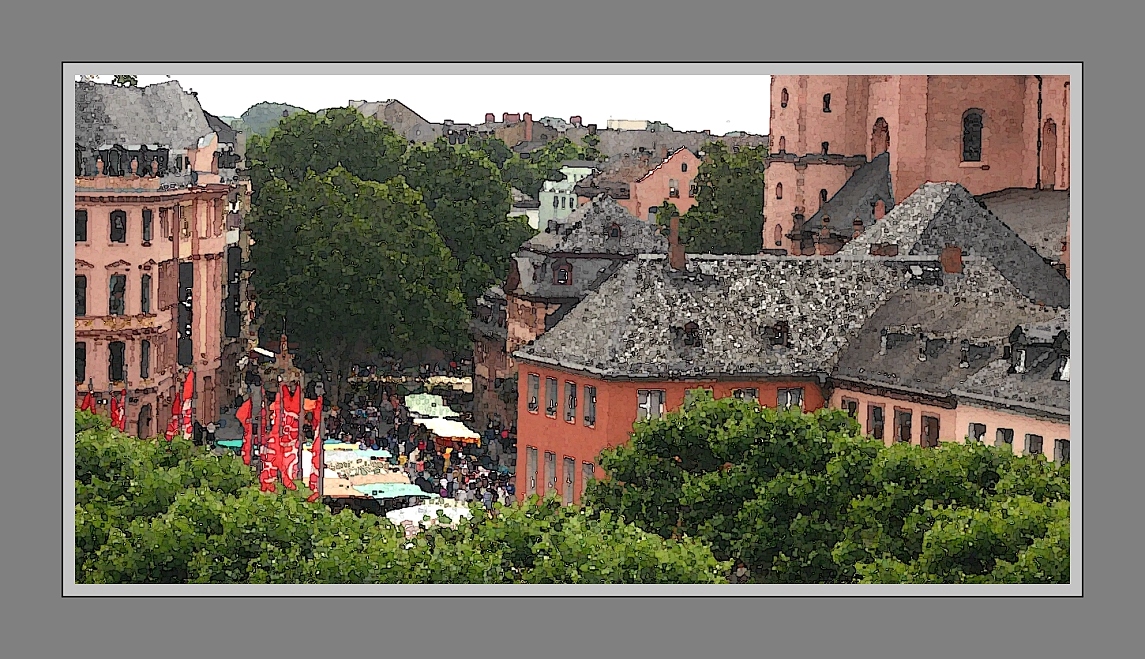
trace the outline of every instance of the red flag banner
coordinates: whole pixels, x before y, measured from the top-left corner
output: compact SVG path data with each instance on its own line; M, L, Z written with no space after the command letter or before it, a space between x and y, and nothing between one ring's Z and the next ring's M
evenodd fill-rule
M111 394L109 399L110 417L112 426L118 430L123 430L122 426L125 419L124 411L117 396L115 394Z
M302 411L303 399L301 388L297 386L292 393L287 386L282 386L279 391L283 401L281 409L283 417L279 448L279 466L284 485L291 490L295 489L294 478L301 478L298 450L298 444L300 440L300 416Z
M184 381L182 394L181 425L184 438L190 440L193 436L192 413L192 403L194 392L195 376L194 371L188 371L185 381Z
M89 391L84 396L81 402L79 409L86 412L96 413L96 408L95 399L93 393Z
M181 417L182 403L180 395L176 391L172 406L171 417L168 423L165 433L165 438L169 443L179 432Z
M320 480L324 475L324 448L322 434L323 427L322 416L323 400L320 395L316 401L312 412L313 416L314 437L312 447L312 472L309 478L309 487L313 493L307 500L312 502L318 500L320 493Z
M271 409L273 421L269 431L264 435L260 455L262 465L259 476L260 491L274 493L276 489L276 483L278 476L279 452L279 438L281 430L277 421L281 418L281 414L275 414ZM275 407L280 407L282 403L281 390L279 396L276 400Z
M125 386L122 393L122 400L119 411L120 413L118 428L121 432L126 432L127 407L128 401L128 393Z
M236 418L241 424L243 429L242 458L245 464L249 466L252 458L253 435L251 422L252 414L252 401L249 397L236 411Z

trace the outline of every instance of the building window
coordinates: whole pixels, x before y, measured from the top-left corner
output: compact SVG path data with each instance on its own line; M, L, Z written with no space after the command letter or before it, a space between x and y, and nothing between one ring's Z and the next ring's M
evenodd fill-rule
M981 162L982 156L983 112L977 109L970 109L964 113L962 121L962 162Z
M126 380L125 369L125 343L120 341L109 342L108 379L112 382L121 382Z
M75 314L78 318L87 315L86 299L87 297L87 277L84 275L75 275Z
M851 418L857 418L857 412L859 404L858 400L847 398L842 399L843 408Z
M573 502L573 496L575 472L575 459L567 456L563 460L563 471L562 498L565 505L571 505Z
M871 437L877 440L884 440L884 435L885 416L883 406L868 404L868 431Z
M679 198L679 190L678 181L675 179L669 179L669 198Z
M559 198L560 203L560 207L563 211L564 208L565 210L566 198L562 196L562 197Z
M141 278L141 313L147 314L151 313L151 289L152 279L150 274L144 274Z
M779 389L777 395L777 409L783 409L793 407L802 409L803 405L803 388L788 388L786 389Z
M773 240L776 247L782 246L782 237L783 239L782 229L780 225L776 224L773 229Z
M557 405L558 387L556 378L546 377L546 415L552 417L556 417Z
M894 411L894 442L900 442L907 443L911 442L912 422L912 412L909 410L904 410L896 408Z
M557 269L556 276L556 283L560 285L568 285L571 283L570 270L570 266L566 265L563 265Z
M666 392L663 390L643 390L638 390L638 401L637 420L652 419L659 419L664 415L665 409L665 402Z
M781 89L780 102L781 108L785 108L788 106L789 98L788 90L785 88Z
M526 447L526 475L527 479L526 486L526 495L532 495L537 493L538 459L538 449L534 447Z
M828 193L826 189L821 189L819 192L819 203L821 208L827 203L828 197Z
M150 378L151 344L149 340L142 340L140 344L140 378L145 380Z
M125 212L121 210L115 210L110 215L110 241L114 243L126 243L127 218Z
M528 376L528 411L534 413L538 412L539 406L539 375L530 373Z
M1065 439L1054 439L1054 461L1060 464L1068 463L1070 460L1070 441Z
M698 326L695 322L687 322L684 327L684 345L693 347L697 347L701 346L702 342L700 330Z
M125 299L126 275L120 274L115 274L111 276L109 284L109 292L108 315L116 316L125 314Z
M785 136L780 136L778 144L778 149L779 153L785 153L786 149L786 143Z
M149 243L153 238L153 211L150 209L144 209L142 212L142 239L144 243Z
M609 238L616 239L620 239L620 229L619 225L614 223L609 228Z
M783 197L783 188L782 183L777 183L775 189L775 196L777 200L781 200Z
M1016 350L1016 358L1015 373L1026 373L1026 350L1022 349Z
M757 388L741 388L733 390L733 396L740 400L749 400L758 401L759 397L759 393Z
M88 238L88 214L87 210L75 210L75 229L76 233L75 242L87 242Z
M831 111L830 105L831 101L831 94L823 94L823 113L830 113Z
M588 427L594 427L596 418L596 387L585 385L584 390L585 405L584 408L584 425Z
M86 342L75 342L75 379L76 383L82 383L87 379L86 370L86 356L87 358Z
M1032 434L1026 434L1025 438L1024 455L1043 455L1043 436Z
M822 155L828 155L829 153L829 142L822 142L821 145Z
M553 209L557 209L559 205L559 199L555 196L554 195L553 202Z
M544 456L545 462L545 471L544 492L555 491L556 483L556 469L555 454L551 452L545 452Z
M697 191L698 186L692 182L689 186L689 198L695 198Z
M595 464L588 462L582 462L582 475L581 492L582 496L587 487L589 482L595 480Z
M565 390L565 413L564 417L566 422L575 423L576 417L577 400L576 383L566 381Z
M681 172L685 172L685 174L688 170L688 164L686 163L682 163L681 166Z
M936 448L939 444L939 418L927 415L922 415L921 419L922 423L920 444L923 448Z
M982 442L986 433L986 425L978 423L969 423L968 436L969 440L975 442Z
M1014 430L1009 428L998 428L996 432L995 446L1008 446L1012 447L1014 436Z

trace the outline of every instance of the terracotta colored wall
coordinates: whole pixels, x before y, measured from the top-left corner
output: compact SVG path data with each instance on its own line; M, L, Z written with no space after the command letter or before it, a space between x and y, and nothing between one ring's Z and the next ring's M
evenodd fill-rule
M769 134L775 136L774 147L775 153L779 152L779 137L784 138L786 152L799 155L805 153L805 146L799 143L799 107L797 101L800 80L806 76L782 76L776 75L771 77L771 100L772 114ZM783 89L787 89L789 97L787 108L782 107L781 100Z
M510 355L524 345L536 339L545 331L545 317L559 309L559 305L546 304L541 302L533 302L508 295L506 304L507 316L507 332L506 351Z
M605 381L535 364L522 364L519 370L517 493L519 501L524 499L530 476L527 472L527 447L536 447L538 452L538 493L544 485L544 455L546 451L555 453L557 466L556 492L563 493L562 470L564 457L574 458L576 465L573 486L574 501L579 501L583 489L582 462L594 462L604 448L620 445L628 440L637 417L638 389L662 389L666 391L665 410L670 412L679 408L683 403L686 391L698 387L711 388L716 398L728 397L737 388L758 388L763 405L775 407L778 388L804 387L804 409L811 412L826 405L821 390L815 382L672 382L648 383ZM597 387L596 424L592 427L585 427L584 420L584 385ZM564 421L565 385L569 380L577 385L578 406L576 420L572 423ZM559 404L555 418L545 415L545 379L551 376L557 379ZM539 411L528 411L528 376L531 372L539 376ZM606 477L599 466L595 469L597 478Z
M701 160L686 149L675 154L668 162L663 164L642 181L632 183L630 190L631 199L628 204L621 203L639 219L646 220L650 208L659 206L666 202L672 202L682 215L695 204L695 199L689 196L690 185L696 174ZM673 178L677 181L680 196L676 198L669 198L670 182ZM687 171L680 171L686 163Z
M1013 446L1015 454L1022 455L1026 433L1043 436L1043 452L1050 461L1054 458L1054 439L1070 439L1070 427L1068 423L1053 422L1013 413L976 407L962 403L957 410L956 428L960 440L965 438L969 431L969 423L980 423L986 425L985 443L993 445L998 427L1014 429L1014 441Z
M847 116L849 111L854 112L854 104L848 108L848 93L851 83L851 76L807 76L806 92L807 106L804 112L807 124L804 143L797 155L810 153L821 154L821 142L830 143L830 153L852 155L846 151L848 146L853 146L855 139L848 133ZM823 95L831 94L830 114L823 112ZM865 88L861 95L866 96ZM791 150L790 140L787 149Z
M799 177L794 164L783 162L772 162L766 167L764 198L764 219L763 228L765 249L790 248L790 242L785 235L792 230L794 209L796 205L797 193L797 181ZM776 225L780 227L782 236L780 245L775 245L774 233ZM778 185L782 185L783 193L782 199L777 198Z

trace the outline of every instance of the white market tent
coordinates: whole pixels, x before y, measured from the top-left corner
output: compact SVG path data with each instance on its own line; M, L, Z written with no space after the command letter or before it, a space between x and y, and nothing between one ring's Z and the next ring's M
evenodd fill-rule
M450 419L438 418L426 418L422 419L415 419L413 422L426 428L435 435L442 438L466 441L472 441L479 440L480 436L479 434L471 430L461 422Z

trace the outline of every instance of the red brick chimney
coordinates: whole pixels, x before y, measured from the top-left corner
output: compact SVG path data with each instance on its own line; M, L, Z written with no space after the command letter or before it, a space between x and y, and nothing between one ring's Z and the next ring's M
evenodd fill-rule
M523 116L523 120L525 124L524 135L524 141L528 142L533 140L533 121L531 113L526 112Z
M942 250L940 257L941 262L944 273L963 273L962 251L959 246L949 245Z
M669 236L669 264L672 270L679 271L683 270L685 266L685 254L683 246L679 243L679 214L674 212L670 219Z
M574 126L580 127L582 124L582 116L577 115L570 117L570 123Z
M486 113L485 116L485 123L495 123L496 119L495 114L493 113Z

